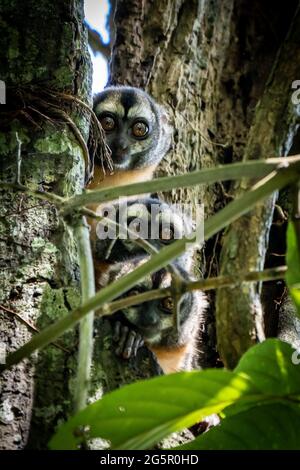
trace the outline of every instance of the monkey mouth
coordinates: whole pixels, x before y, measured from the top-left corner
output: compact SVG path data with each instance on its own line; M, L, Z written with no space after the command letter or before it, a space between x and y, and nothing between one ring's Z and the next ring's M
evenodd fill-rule
M137 329L141 335L147 342L151 343L155 342L160 334L158 331L158 327L157 325L155 326L150 325L148 326L143 326L139 325L137 328Z
M136 321L132 318L128 318L128 314L130 310L130 306L125 314L126 309L125 308L122 312L124 315L129 324L133 325L136 330L144 339L150 343L154 340L156 340L159 334L158 332L159 330L158 325L141 325L139 321Z
M126 166L129 162L130 158L130 154L127 151L117 150L113 152L112 153L112 159L115 166L121 167Z
M129 170L130 168L130 159L126 160L127 161L117 162L114 158L113 160L113 166L114 170Z
M144 331L142 332L141 330L140 334L141 333L145 341L145 343L151 346L152 345L154 346L159 344L161 340L161 333L156 331L156 332L151 335L146 335Z

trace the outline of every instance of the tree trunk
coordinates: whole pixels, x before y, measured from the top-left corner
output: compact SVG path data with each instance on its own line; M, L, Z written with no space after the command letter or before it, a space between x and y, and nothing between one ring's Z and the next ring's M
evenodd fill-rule
M18 182L17 167L17 153L21 149L21 163L20 182L30 188L53 192L62 196L70 196L81 191L84 183L84 152L76 134L65 118L66 114L76 125L83 138L87 140L89 125L89 115L73 102L63 100L61 92L91 103L91 66L87 48L87 37L83 22L83 2L79 0L58 1L52 4L45 0L29 0L25 2L3 0L0 7L1 41L0 53L1 79L6 83L7 95L7 106L1 106L0 150L1 154L1 182ZM72 231L58 215L57 211L50 203L19 192L1 190L0 242L1 246L1 347L6 353L15 350L29 340L32 334L31 324L41 329L66 314L79 303L79 274L75 241ZM7 371L1 376L0 445L2 449L23 449L29 439L29 447L44 448L56 425L72 411L71 393L76 365L76 348L77 336L74 330L59 338L59 347L52 345Z
M243 161L279 156L284 156L288 154L297 129L297 119L295 107L291 100L292 91L291 86L294 79L300 72L300 55L299 51L300 31L300 15L298 10L288 29L287 37L280 46L275 60L271 69L260 100L256 107L254 118L248 133L244 150ZM243 353L258 340L264 339L263 307L261 301L261 287L254 284L242 284L233 288L224 288L219 290L217 298L217 331L223 332L218 337L218 345L221 356L226 366L234 367ZM269 244L269 232L273 216L273 211L277 195L273 195L270 199L257 205L255 210L233 223L228 230L224 240L221 257L221 274L234 274L245 271L260 270L264 268L266 252ZM234 188L234 197L250 189L253 182L242 182Z
M158 175L174 175L220 164L240 161L246 152L246 158L264 158L286 153L295 133L295 120L289 109L283 121L278 117L288 109L290 82L300 60L289 59L299 56L295 39L282 52L282 72L272 89L267 84L278 52L290 27L298 2L294 0L288 4L272 4L256 0L250 3L245 0L219 2L215 0L177 0L173 2L145 1L142 6L138 0L118 0L115 15L116 36L111 65L111 83L116 84L128 84L146 89L167 108L175 129L173 147L160 166ZM244 351L255 341L264 337L263 315L259 289L253 284L249 287L242 286L238 289L221 289L218 296L216 313L214 303L214 294L210 294L210 308L199 341L199 364L204 367L216 365L215 314L217 313L218 352L227 366L232 367ZM238 275L240 271L263 268L268 241L274 202L273 197L250 216L243 218L234 225L225 239L219 234L207 243L199 258L198 271L206 276L229 272ZM221 208L243 190L226 183L207 187L203 186L179 190L161 196L170 201L195 204L204 203L206 218ZM260 130L258 121L249 134L254 118L255 107L264 95L263 111L266 117L259 119L266 125ZM243 235L254 229L256 234L249 244ZM265 93L277 92L275 103ZM269 113L276 111L276 116L269 120ZM253 152L253 147L260 150L260 156ZM266 143L268 132L271 144ZM288 73L288 79L284 79L284 71Z
M111 66L111 83L126 84L147 89L167 110L175 129L172 149L164 159L157 172L158 176L185 173L202 168L213 166L222 159L224 152L223 146L215 145L212 141L217 133L217 108L220 94L219 90L225 55L229 40L233 1L219 2L201 2L197 0L186 1L162 2L151 0L145 1L143 9L138 1L125 2L121 0L117 3L115 18L116 28L116 37ZM195 208L197 204L204 204L206 216L210 215L218 208L223 197L221 185L211 187L202 186L174 191L170 194L159 194L169 201L180 203L189 203ZM215 365L214 321L213 308L208 312L206 324L202 330L199 345L199 362L202 367ZM203 274L213 263L203 253L196 272Z

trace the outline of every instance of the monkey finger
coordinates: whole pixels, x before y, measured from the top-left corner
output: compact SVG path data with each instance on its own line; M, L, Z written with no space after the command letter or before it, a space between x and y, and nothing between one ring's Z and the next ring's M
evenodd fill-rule
M115 342L119 341L120 337L121 330L122 324L121 325L120 321L116 321L113 325L113 341Z
M123 325L121 325L121 335L118 342L119 343L117 349L116 348L116 353L118 356L122 356L123 354L124 347L127 339L128 331L128 327Z
M133 346L133 357L135 357L139 348L144 344L144 341L140 334L137 334L136 337L135 342Z
M126 343L124 347L123 354L123 358L128 359L132 356L133 351L133 347L135 343L136 339L136 332L132 330L133 331L129 331Z

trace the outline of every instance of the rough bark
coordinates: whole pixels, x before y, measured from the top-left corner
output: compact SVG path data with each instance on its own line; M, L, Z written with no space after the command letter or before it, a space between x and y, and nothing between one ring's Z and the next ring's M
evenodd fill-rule
M188 1L161 2L154 0L144 2L143 9L138 1L118 2L115 18L116 24L116 41L113 51L111 74L111 83L128 84L147 89L156 99L166 107L175 130L172 149L164 159L158 170L157 175L173 175L215 165L217 161L223 161L224 148L211 142L217 140L217 106L220 99L220 82L224 65L225 53L228 47L233 1L223 2L212 1L200 2L196 0ZM159 195L170 201L189 203L195 208L196 204L204 204L206 216L211 215L223 199L221 186L209 187L203 186L175 191L170 194ZM216 360L212 308L207 317L207 324L203 325L199 347L199 363L203 366L214 365ZM206 263L203 252L197 268L197 275L205 273ZM210 262L209 258L207 264L209 270Z
M43 118L42 113L49 116L52 107L45 105L45 91L68 93L90 103L91 75L90 60L87 51L87 37L83 22L83 2L79 0L58 1L52 4L45 0L29 0L25 2L3 0L0 7L1 43L0 51L1 77L7 88L7 105L1 108L0 148L1 160L1 181L14 182L16 175L17 134L22 143L21 183L27 186L55 192L60 195L69 196L81 191L84 181L84 164L83 151L70 126L51 115L52 120ZM0 337L7 353L16 349L30 339L32 331L11 312L17 312L26 320L40 329L69 312L79 302L78 291L79 275L75 242L71 230L59 217L55 208L48 203L23 194L2 190L1 197L0 241L1 245L1 328ZM76 364L75 348L77 340L76 331L71 331L58 341L64 350L52 345L4 373L1 378L0 448L5 449L23 449L29 437L29 447L44 448L55 427L72 409L71 392ZM57 97L57 106L68 114L86 140L88 134L89 116L76 106L68 106Z
M262 301L264 308L265 331L267 337L272 337L277 336L285 341L290 342L295 348L299 348L300 336L300 321L293 303L290 299L286 284L283 280L276 282L270 282L263 285L262 292ZM294 188L286 188L280 192L276 203L273 220L270 233L270 241L266 255L265 268L271 268L284 264L286 249L286 233L289 219L293 217L294 212L292 192ZM296 136L294 137L292 146L290 150L290 155L296 155L300 150L300 134L299 127Z
M95 325L95 343L94 360L95 364L103 364L101 380L104 393L115 389L132 382L138 380L149 378L154 375L161 375L162 371L157 363L153 354L144 347L139 349L136 358L132 358L128 360L118 357L115 353L116 346L112 339L112 334L111 323L107 320L96 320ZM94 373L94 379L95 387L94 391L97 395L99 391L99 377Z
M111 82L115 83L128 84L146 89L166 107L176 130L172 150L164 160L158 172L169 175L192 171L205 166L212 166L216 159L216 147L211 143L211 133L216 126L216 108L218 101L218 88L223 65L225 51L228 46L229 32L233 3L229 1L222 2L210 1L206 2L178 0L174 2L162 2L151 0L144 3L143 9L138 1L119 1L115 17L117 25L116 41L113 53ZM217 196L209 189L210 196L205 198L206 188L201 187L178 190L172 194L172 201L187 201L193 204L204 201L207 212L212 213Z
M300 16L298 12L290 26L287 38L280 47L260 101L257 105L253 122L248 135L244 152L243 160L262 159L272 156L283 156L288 154L297 128L296 106L291 101L291 85L294 79L300 72L300 54L298 45L300 40ZM225 365L229 367L234 367L243 353L257 341L264 339L263 307L261 301L261 285L243 284L234 288L224 288L219 290L217 296L217 308L216 312L217 330L223 333L218 335L218 348ZM269 241L269 232L273 216L273 211L277 195L274 195L265 202L258 204L255 210L232 224L226 233L221 254L221 274L232 274L247 271L263 269ZM234 190L234 198L250 189L252 182L241 182Z

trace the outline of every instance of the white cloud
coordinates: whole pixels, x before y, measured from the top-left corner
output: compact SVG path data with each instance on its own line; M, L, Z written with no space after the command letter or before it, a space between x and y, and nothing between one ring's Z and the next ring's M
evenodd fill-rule
M109 31L106 26L107 18L110 8L110 4L108 0L85 0L84 5L86 22L101 35L104 43L108 43L110 39ZM93 64L93 94L100 92L106 85L108 78L108 67L106 59L99 53L93 54L92 50L89 48Z
M99 53L95 55L93 53L89 47L93 65L93 89L92 87L93 94L100 92L105 86L107 82L108 78L108 65L106 59Z
M91 27L100 33L102 38L105 43L108 43L110 38L108 29L106 27L107 16L110 9L110 5L108 0L85 0L84 5L85 14L85 18Z

